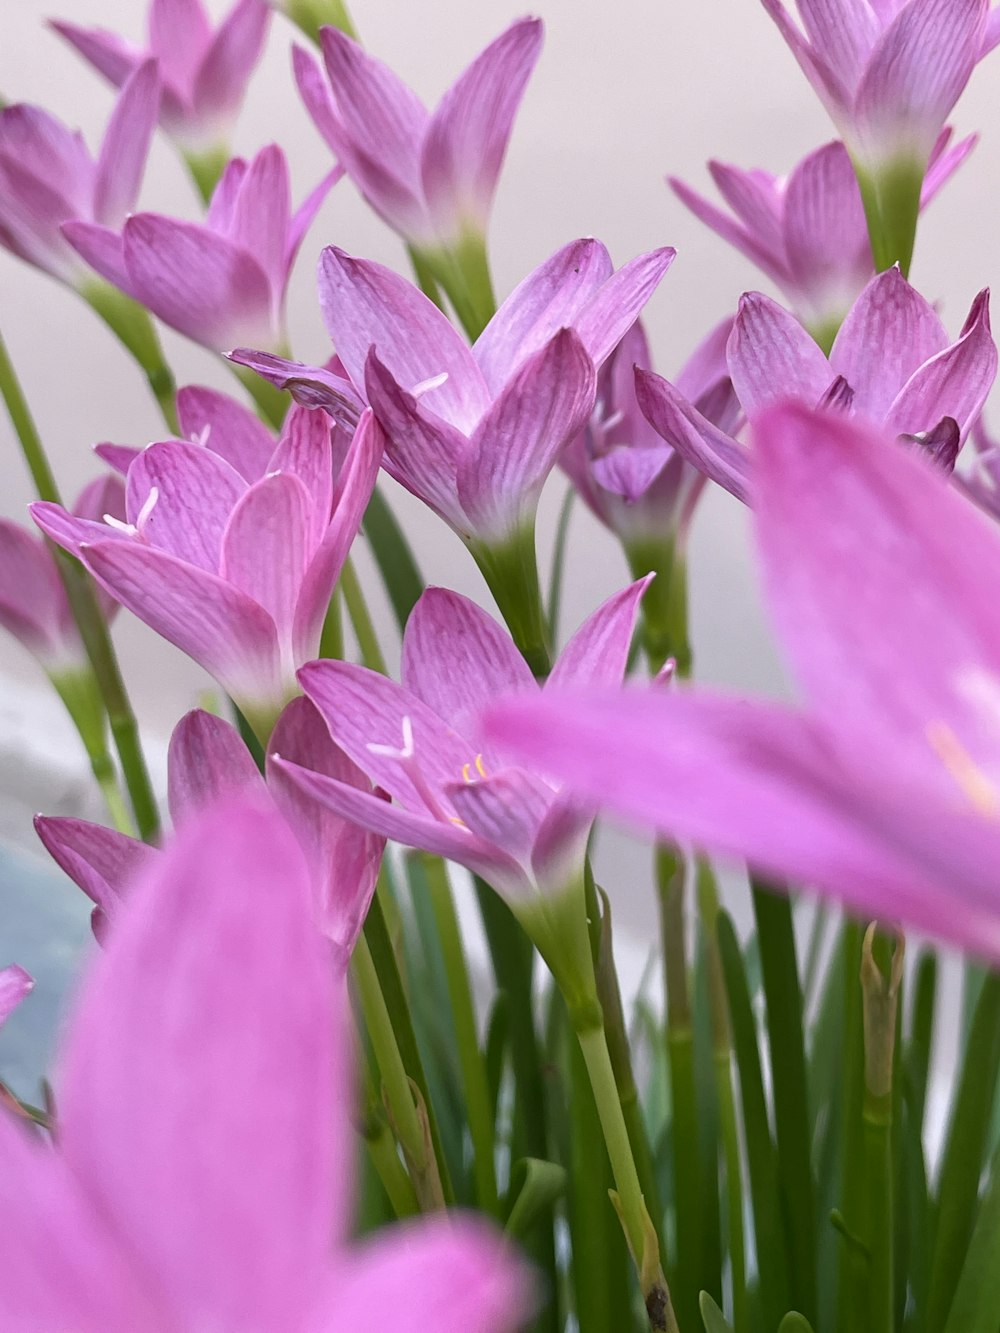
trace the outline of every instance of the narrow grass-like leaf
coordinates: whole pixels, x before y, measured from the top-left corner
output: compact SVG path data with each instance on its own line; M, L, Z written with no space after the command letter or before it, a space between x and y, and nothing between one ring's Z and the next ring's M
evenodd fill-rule
M733 1333L732 1327L725 1319L714 1299L706 1292L701 1292L699 1300L700 1311L705 1333Z
M363 531L369 542L401 631L404 627L413 606L424 590L424 582L407 540L390 506L377 487L371 495L363 522Z
M991 1168L989 1184L980 1204L974 1228L953 1300L944 1333L996 1333L1000 1317L1000 1264L997 1259L1000 1252L1000 1152L994 1156Z

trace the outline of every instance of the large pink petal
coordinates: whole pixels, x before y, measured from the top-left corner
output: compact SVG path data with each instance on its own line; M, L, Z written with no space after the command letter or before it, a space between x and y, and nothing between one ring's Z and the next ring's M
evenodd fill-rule
M332 424L325 413L295 405L286 418L280 440L266 466L269 472L285 472L295 476L301 481L309 498L311 519L309 548L310 554L320 543L330 522L334 487L334 465L331 435ZM377 457L374 466L377 471L379 461Z
M265 609L274 623L282 649L289 643L296 604L309 553L312 515L310 498L301 480L293 474L277 472L267 475L248 490L233 510L224 532L219 573L223 579Z
M80 551L87 567L126 608L204 667L241 705L272 704L285 696L290 683L283 678L274 622L264 609L246 595L214 575L187 564L168 553L131 541L108 541L85 546Z
M236 111L241 103L251 74L263 51L271 12L264 0L240 0L219 26L201 58L194 83L193 99L197 114L209 120L214 116L224 121Z
M541 48L542 26L539 19L524 18L514 23L478 56L443 97L427 128L421 155L421 178L423 189L437 233L444 241L458 239L466 225L484 231L518 107Z
M128 219L123 234L125 263L135 295L161 319L194 340L221 352L243 342L268 347L277 335L272 318L272 290L264 270L252 255L200 225L142 212Z
M621 684L625 673L641 600L653 576L647 575L606 600L579 628L560 653L546 684L546 690L580 689Z
M201 445L182 441L166 441L149 444L130 466L126 480L126 513L131 524L140 524L141 539L189 563L214 574L219 571L222 541L231 512L248 490L245 481L224 458Z
M542 348L562 328L573 327L589 301L614 272L610 257L602 243L592 238L584 238L565 245L524 279L506 299L477 340L474 349L475 359L493 397L499 393L517 368L529 357Z
M456 478L459 501L478 540L499 541L513 535L524 521L532 517L541 488L564 446L585 424L593 410L596 388L595 366L585 346L574 330L562 329L543 348L521 364L477 427L468 448L460 459Z
M475 835L500 848L523 865L530 865L531 854L540 828L555 797L555 789L539 777L525 770L511 768L501 772L480 777L473 772L469 781L454 782L447 791L461 820Z
M208 388L190 386L179 389L177 396L177 411L184 437L197 440L228 463L249 483L258 480L264 475L275 449L275 437L250 409L227 395Z
M395 379L407 392L443 374L448 378L421 394L428 407L463 431L470 432L490 402L483 379L467 345L446 316L413 285L387 268L371 261L354 259L332 246L322 252L319 277L320 303L326 327L348 374L359 394L365 390L365 363L372 347Z
M638 317L677 255L673 247L662 247L638 256L617 270L591 297L573 323L573 327L598 369Z
M876 276L868 283L844 321L831 350L830 364L836 374L843 376L854 391L854 406L875 421L882 420L899 390L916 369L948 345L947 333L934 309L903 277L898 268L894 267Z
M1000 583L1000 541L994 528L927 462L883 437L847 420L790 406L773 410L754 431L756 476L755 515L769 604L787 656L811 702L832 722L849 717L852 727L900 755L903 764L958 797L961 755L992 770L996 755L997 700L993 697L1000 672L1000 606L992 592Z
M783 228L789 271L796 284L809 291L819 291L829 300L848 304L860 283L874 268L859 186L848 153L840 141L825 145L802 160L789 177L786 189Z
M127 891L138 876L150 866L159 853L155 848L112 829L74 818L37 815L34 821L35 830L46 849L59 866L105 914L113 915Z
M199 709L185 714L171 735L168 752L168 797L171 819L176 827L199 817L221 800L244 793L263 792L263 779L245 744L233 726L220 717Z
M900 433L925 433L946 416L956 421L962 442L978 419L996 377L998 360L997 349L990 330L989 307L989 291L984 291L977 296L961 336L958 341L918 368L903 386L888 412L887 424Z
M160 61L165 74L189 95L198 65L211 39L211 25L202 0L152 0L149 12L149 36L150 48Z
M62 224L60 230L66 241L98 274L127 294L135 295L125 261L123 240L120 234L108 228L88 222L72 220Z
M749 453L728 435L714 426L668 381L653 373L637 368L635 375L637 403L646 418L661 437L689 462L744 503L749 503L751 473Z
M821 52L844 85L852 89L856 87L880 32L880 25L868 0L798 0L798 6L806 32L815 49Z
M474 736L479 713L488 703L505 694L537 690L536 682L506 629L497 624L493 617L469 599L447 589L431 587L424 591L409 616L403 638L401 678L404 686L440 716L449 718L459 731Z
M284 153L275 143L260 150L251 162L239 186L226 235L238 248L254 258L267 276L271 291L277 295L283 293L287 277L287 240L291 214L291 200L289 172Z
M814 407L823 397L835 376L820 348L795 317L770 298L760 293L748 293L742 296L728 345L728 361L734 388L745 412L751 417L773 402L793 398Z
M347 1140L347 1035L330 971L328 947L315 929L308 873L296 842L273 807L245 799L224 804L186 829L130 897L105 950L88 975L65 1046L59 1082L60 1150L89 1193L155 1278L173 1327L264 1329L300 1326L327 1269L332 1229L345 1223L351 1155Z
M385 838L335 813L328 806L307 796L282 765L273 762L274 755L369 794L372 786L363 772L333 742L321 715L310 700L300 697L290 701L275 726L268 747L268 782L270 791L306 853L317 903L319 929L337 945L345 960L350 956L374 894Z
M156 61L149 60L139 67L125 85L109 122L101 148L94 188L93 216L95 221L111 228L118 228L133 209L138 197L153 132L157 122L160 98L160 86Z

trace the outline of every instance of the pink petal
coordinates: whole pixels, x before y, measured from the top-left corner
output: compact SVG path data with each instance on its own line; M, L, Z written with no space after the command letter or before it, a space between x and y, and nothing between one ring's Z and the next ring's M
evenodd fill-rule
M880 32L881 25L873 12L869 0L798 0L798 5L806 32L815 50L821 52L844 85L849 88L856 87Z
M957 800L962 791L947 769L944 747L952 743L989 767L996 752L989 684L1000 672L1000 608L991 592L1000 579L1000 542L995 531L930 463L842 417L825 416L791 406L774 410L755 427L755 516L769 603L785 652L810 701L831 721L850 717L851 726L894 755L916 780L934 781Z
M94 184L94 166L81 134L70 130L64 124L42 108L26 104L13 104L0 111L0 152L65 199L70 205L65 217L88 215Z
M438 236L443 240L458 239L467 226L484 232L517 110L541 48L542 26L539 19L522 19L514 23L478 56L443 97L427 128L421 155L421 182Z
M271 705L285 697L289 685L283 679L274 620L254 601L213 574L184 563L168 553L131 541L107 541L83 547L81 554L87 567L126 608L204 667L242 706L260 704Z
M127 221L123 234L125 263L134 293L155 315L194 340L221 352L241 342L268 346L277 335L272 318L272 291L265 272L252 255L198 224L182 222L158 214L136 214Z
M87 29L69 22L51 20L50 26L76 49L78 53L114 86L122 87L132 73L143 62L144 54L140 48L122 38L117 34L99 29Z
M308 231L332 187L340 181L346 172L338 163L311 191L291 216L287 230L284 261L286 272L290 272Z
M292 45L292 66L297 88L307 111L319 132L338 159L350 152L344 127L323 71L310 53L298 45Z
M872 272L873 264L865 216L857 181L848 153L840 141L825 145L807 156L789 176L785 194L784 227L785 247L790 273L796 283L808 291L821 293L824 299L848 305L861 284Z
M151 51L157 56L166 75L189 95L198 66L211 40L211 24L201 0L153 0L149 12L149 42Z
M106 915L113 916L133 882L150 867L159 854L155 848L119 832L80 819L37 815L34 821L35 830L46 849L60 867Z
M246 482L224 458L201 445L180 441L165 441L148 445L131 465L126 480L126 508L129 522L140 525L140 539L214 575L219 569L223 536L232 511L247 491ZM154 488L157 493L155 501L151 499Z
M78 215L79 207L60 190L41 179L19 160L6 153L0 153L0 187L2 191L0 222L4 235L4 244L22 258L70 285L79 283L81 266L71 246L67 245L63 230L66 220Z
M199 115L208 119L215 117L225 120L239 109L250 77L263 51L270 19L270 10L263 0L239 0L224 21L219 26L201 58L194 83L193 101Z
M784 249L781 196L776 178L762 171L744 170L712 159L708 164L713 181L726 202L761 247L772 255L782 256Z
M554 789L540 778L524 770L509 769L498 774L451 784L446 790L463 824L484 841L501 848L523 865L528 865L539 829L555 796Z
M530 356L541 349L562 328L573 327L589 300L611 276L614 270L606 248L594 238L584 238L565 245L524 279L507 298L476 341L474 356L491 394L496 397L517 368Z
M101 443L93 446L94 454L122 477L126 476L129 468L142 451L138 448L110 443Z
M224 804L184 831L130 897L105 950L91 968L64 1049L59 1090L61 1150L72 1170L157 1284L172 1327L271 1328L300 1326L328 1265L332 1217L337 1231L346 1221L352 1152L348 1145L347 1033L330 972L328 947L315 930L308 873L295 840L272 807L245 799Z
M222 578L266 610L275 626L283 648L289 640L296 603L309 552L312 519L310 498L302 481L291 473L273 473L252 485L233 510L224 533L219 571Z
M560 791L554 797L546 815L538 829L531 855L532 870L541 889L561 894L569 886L579 882L584 867L589 838L596 811L593 803L581 799L574 791Z
M287 262L287 239L291 216L291 202L289 172L284 154L277 145L271 144L260 151L251 162L239 186L225 235L238 248L255 259L267 276L272 293L283 294L288 273Z
M653 373L637 369L635 374L637 403L647 420L664 440L695 467L744 503L749 503L751 469L749 454L729 436L714 426L668 381Z
M579 689L620 684L625 674L641 601L653 576L647 575L606 600L579 628L560 653L546 684L545 690Z
M789 16L783 0L762 0L763 6L774 22L800 67L836 122L840 121L850 104L853 91L846 86L842 80L804 37Z
M155 61L146 61L129 78L114 109L102 144L94 189L93 215L96 221L111 228L118 228L133 209L138 197L153 132L158 118L160 95L159 75Z
M668 176L667 181L676 196L697 218L746 257L779 285L788 280L787 267L782 253L768 250L758 237L737 221L699 194L677 177Z
M354 435L338 479L332 503L332 514L321 540L312 553L302 581L294 611L293 644L297 663L306 660L318 651L321 631L335 583L359 530L376 482L384 445L383 433L370 412L366 412Z
M515 647L508 632L471 600L445 588L426 588L410 614L403 637L401 678L404 686L442 717L448 717L459 731L474 736L479 713L492 701L506 694L537 690L536 682L519 651Z
M132 280L125 262L123 238L119 233L99 225L81 221L67 221L60 229L63 236L73 249L102 277L128 295L133 295Z
M947 333L933 308L906 280L896 267L876 276L868 283L842 325L831 351L830 364L834 372L844 377L855 393L854 406L875 421L882 420L899 389L917 368L948 345Z
M206 216L206 224L210 230L228 236L233 226L235 213L241 189L249 168L246 160L242 158L231 158L225 166L211 197Z
M266 466L268 471L293 474L301 481L309 498L311 522L309 541L310 554L320 544L330 523L334 484L333 446L331 436L332 424L324 413L294 405L286 419L280 440ZM375 459L374 468L377 473L379 459Z
M577 332L565 328L538 352L523 361L477 427L468 448L459 460L456 481L459 500L478 539L488 541L507 539L532 515L541 489L565 444L586 424L593 409L596 390L595 366Z
M944 416L952 418L958 425L960 442L964 440L978 418L996 378L998 361L997 350L990 329L988 289L977 296L960 339L919 367L900 391L888 412L887 423L899 433L917 433L929 430Z
M171 817L175 827L198 818L220 801L246 793L263 793L263 779L245 744L235 729L223 719L197 708L185 715L171 734L168 752L168 798Z
M595 364L599 368L642 311L675 257L676 251L671 247L663 247L637 257L621 267L595 292L573 323L573 327Z
M797 320L777 303L760 293L749 293L742 296L728 345L728 360L734 388L745 412L751 417L773 402L793 398L813 406L821 400L835 376L820 348Z
M65 649L63 628L67 617L66 598L52 556L37 537L9 520L0 519L0 625L19 639L30 651L43 658L57 659Z
M0 1028L33 989L35 984L34 980L27 971L18 965L14 964L0 968Z
M302 847L309 864L318 908L320 929L348 959L361 930L376 886L385 839L340 816L323 804L304 795L300 786L270 757L277 756L365 793L372 791L367 777L332 741L320 713L310 701L301 697L292 700L282 713L269 740L268 782L270 791Z
M251 410L227 395L208 388L190 386L179 389L177 396L177 410L183 434L187 438L200 441L213 453L219 455L248 482L259 480L267 468L275 448L275 437Z
M351 431L358 423L362 409L357 393L348 380L324 368L288 360L269 353L245 348L238 348L228 354L228 359L239 365L246 366L279 389L289 392L294 400L309 408L323 410L338 424Z
M80 549L83 544L107 540L129 540L124 534L104 523L80 518L56 504L48 502L35 502L29 505L29 513L42 532L60 547L80 557Z
M471 431L490 402L482 376L466 344L449 320L416 288L389 269L372 261L356 260L334 247L327 247L320 258L320 304L328 332L354 386L361 393L365 385L365 363L372 347L399 385L408 391L444 373L448 379L424 392L421 398L429 408L465 432Z
M979 140L978 134L971 134L952 147L946 148L952 132L947 126L942 132L932 154L930 163L924 179L921 195L921 209L926 208L944 185L972 152Z

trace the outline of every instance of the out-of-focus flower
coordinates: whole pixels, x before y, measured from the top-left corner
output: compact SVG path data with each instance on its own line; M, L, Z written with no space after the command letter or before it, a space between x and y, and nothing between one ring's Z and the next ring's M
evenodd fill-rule
M828 349L851 305L875 272L864 209L855 173L844 145L838 141L823 146L804 158L786 178L758 169L747 171L715 161L708 163L712 178L732 213L726 213L675 177L668 178L673 191L697 217L759 267L779 287L797 315L824 349ZM921 193L921 209L926 206L974 148L978 136L972 135L949 148L952 131L945 128L935 145Z
M289 173L283 152L275 144L262 149L250 163L235 158L228 164L214 192L204 224L189 222L153 213L132 213L119 231L95 223L71 222L62 229L67 240L101 275L175 329L213 350L224 351L247 341L275 351L285 345L285 296L290 272L306 232L329 189L341 173L333 172L313 191L295 213L291 211Z
M261 479L250 482L223 456L202 445L176 440L150 444L128 468L125 523L102 524L73 517L56 505L37 503L30 512L47 536L80 558L103 586L128 609L204 666L231 695L265 739L284 703L296 692L295 669L316 654L332 590L359 526L376 479L382 447L381 431L369 412L363 419L335 479L330 426L324 414L295 409Z
M148 41L145 49L103 29L87 29L67 21L54 21L51 26L114 86L121 87L140 64L153 57L158 63L163 89L159 115L162 126L187 156L224 156L232 127L242 105L249 78L263 50L270 16L265 0L239 0L216 28L200 0L151 0L148 21Z
M522 698L498 706L486 729L491 739L568 783L580 795L678 838L748 860L771 877L822 888L867 917L907 922L994 960L1000 959L1000 897L995 874L1000 855L1000 536L927 460L858 422L787 404L763 414L754 427L756 533L774 625L805 698L804 710L704 691L638 690L589 697Z
M350 1130L351 1058L343 989L334 979L328 942L316 931L308 870L296 841L274 809L245 797L218 808L182 833L132 893L104 950L93 960L64 1043L56 1085L59 1120L55 1144L42 1144L8 1115L0 1114L0 1244L7 1261L0 1297L0 1321L7 1329L72 1329L81 1333L210 1329L223 1333L305 1333L340 1328L372 1333L390 1323L405 1332L495 1333L512 1328L527 1307L525 1274L498 1236L469 1219L426 1220L354 1245L348 1241L354 1154Z
M983 510L994 518L1000 521L1000 443L987 430L982 415L969 434L974 448L968 469L963 474L955 473L955 481Z
M0 245L61 281L85 292L95 276L62 234L62 224L73 221L110 228L120 227L136 204L160 99L160 86L155 61L146 61L137 66L124 85L111 117L97 159L92 158L79 132L71 131L43 109L20 103L0 110Z
M321 30L325 25L337 28L351 36L355 36L355 29L343 0L268 0L272 8L284 14L315 41L319 43Z
M35 981L23 968L16 964L12 964L0 969L0 1028L34 988Z
M937 138L978 61L997 40L987 32L989 0L796 0L801 29L791 18L783 0L761 0L826 108L850 151L861 184L879 270L899 261L905 272L910 261L922 182Z
M872 278L842 325L828 359L799 322L770 298L754 292L742 298L727 350L729 368L739 401L751 421L770 404L789 399L855 413L930 452L945 469L952 470L959 449L978 417L997 373L997 350L991 334L987 291L977 295L959 338L952 344L935 310L894 268ZM652 426L683 455L742 501L749 499L753 461L749 452L700 413L675 386L649 372L637 371L637 399Z
M306 796L283 772L268 765L268 789L296 836L309 865L319 928L335 947L338 959L346 967L374 892L385 839L343 819ZM197 709L186 715L173 731L168 752L168 802L174 827L181 827L218 802L243 793L264 799L264 780L240 736L227 721ZM135 880L160 854L156 849L116 831L75 818L36 816L35 829L50 855L94 903L94 932L102 939ZM369 792L371 787L364 775L333 742L320 715L307 699L293 699L278 720L268 748L298 764Z
M482 708L502 694L537 694L540 688L508 634L484 611L459 594L432 587L419 599L407 623L403 644L402 686L365 668L338 661L313 662L299 672L302 687L321 714L335 742L395 803L323 772L313 771L273 748L272 767L312 799L378 833L462 864L489 882L525 924L548 959L551 953L546 936L547 904L575 893L582 882L583 862L593 811L532 770L510 766L499 748L481 746L475 719ZM612 597L590 617L562 651L542 691L547 694L590 685L621 683L646 578Z

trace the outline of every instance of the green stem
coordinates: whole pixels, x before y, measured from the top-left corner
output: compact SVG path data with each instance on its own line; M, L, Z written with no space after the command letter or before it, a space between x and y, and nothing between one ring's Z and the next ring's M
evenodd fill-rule
M651 669L655 672L660 670L670 658L675 659L678 677L689 678L692 667L692 655L688 631L688 607L686 563L675 542L661 540L630 543L626 552L633 578L638 579L651 572L655 575L642 600L642 637Z
M407 1075L385 999L366 939L363 933L356 943L351 962L351 973L361 1006L366 1027L384 1087L386 1100L396 1133L408 1163L418 1197L426 1208L444 1207L443 1192L428 1134L414 1095L414 1086Z
M319 30L323 25L337 28L353 39L358 41L358 34L343 0L286 0L283 7L288 17L308 36L318 44L319 40Z
M430 266L421 251L413 246L407 246L407 252L411 262L418 285L423 293L443 312L445 308L445 301L440 291L437 280Z
M217 144L199 151L191 150L183 152L183 158L203 203L208 205L226 167L230 156L228 144Z
M86 664L76 668L51 673L50 678L76 727L86 750L93 775L104 799L115 829L130 836L135 836L136 828L121 791L118 775L107 745L106 732L106 715L97 680L90 666Z
M651 1329L677 1333L677 1324L660 1261L655 1234L647 1212L617 1089L603 1025L575 1029L586 1065L617 1190L617 1204L630 1249L637 1267Z
M352 561L348 556L342 568L339 582L350 621L356 637L364 665L368 668L381 674L387 674L387 668L367 606L365 598Z
M174 437L180 433L176 410L176 387L173 374L165 358L153 320L145 308L110 284L100 279L94 279L81 287L81 294L120 341L143 371L169 431Z
M319 656L324 659L342 659L344 655L343 623L340 590L335 587L325 616L320 639Z
M495 1170L495 1145L492 1103L484 1060L478 1038L473 997L460 930L445 866L440 858L424 854L422 859L442 952L464 1086L469 1129L472 1140L478 1205L487 1213L499 1217L500 1213Z
M547 610L547 618L551 636L554 643L558 643L558 625L561 606L565 560L570 521L577 492L571 484L566 490L561 506L556 530L553 556L550 574Z
M853 162L862 198L876 271L883 272L898 263L904 277L908 276L913 254L920 207L920 199L926 164L904 157L882 165L877 171L873 171L855 158Z
M420 1213L420 1207L412 1182L399 1157L395 1141L386 1122L367 1060L361 1060L364 1112L361 1130L370 1158L397 1218L402 1219Z
M536 557L534 519L504 541L492 545L477 541L469 541L469 548L481 570L514 641L536 677L546 677L551 669L549 635L543 608Z
M106 623L90 579L78 561L60 549L54 549L58 569L105 706L140 835L149 842L156 838L159 827L157 807L139 739L137 722L127 695ZM61 503L59 489L3 339L0 334L0 389L39 497L53 503Z

